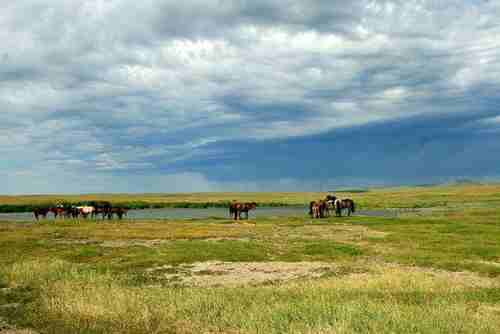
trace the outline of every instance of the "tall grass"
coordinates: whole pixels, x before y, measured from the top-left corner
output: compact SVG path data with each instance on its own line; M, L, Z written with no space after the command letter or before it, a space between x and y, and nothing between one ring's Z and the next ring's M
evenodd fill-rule
M288 333L378 333L385 332L408 333L497 333L500 329L499 307L494 304L499 296L492 291L499 286L497 282L482 278L479 287L468 280L450 276L445 273L379 265L373 266L370 273L350 275L317 280L298 281L290 284L239 288L194 288L138 287L128 285L123 278L106 273L99 273L89 268L59 261L49 262L31 261L4 269L2 275L10 286L28 285L36 289L39 297L29 304L19 316L24 324L30 324L48 333Z

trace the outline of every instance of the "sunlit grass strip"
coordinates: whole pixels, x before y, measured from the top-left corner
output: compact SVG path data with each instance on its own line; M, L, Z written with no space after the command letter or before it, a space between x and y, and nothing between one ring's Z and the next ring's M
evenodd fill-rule
M175 207L197 208L212 207L226 207L228 203L234 200L243 201L255 201L261 206L307 205L311 200L316 200L325 196L328 192L246 192L244 193L195 193L173 194L100 194L78 195L43 195L21 196L0 196L0 212L18 210L29 211L33 206L46 205L63 202L76 203L88 201L109 201L117 205L124 205L134 208L152 208ZM455 185L427 187L376 188L361 192L355 188L350 191L338 191L339 197L344 197L354 198L360 208L416 208L471 205L492 206L500 204L500 184L487 184L481 185L473 184L471 185Z

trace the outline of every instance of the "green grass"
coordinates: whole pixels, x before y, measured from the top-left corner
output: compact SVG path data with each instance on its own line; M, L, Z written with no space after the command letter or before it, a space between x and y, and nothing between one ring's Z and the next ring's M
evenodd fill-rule
M224 219L128 221L65 221L34 223L0 222L0 304L19 303L19 307L0 309L0 316L19 327L32 328L43 333L391 333L500 333L500 208L491 204L498 200L496 186L469 185L457 187L431 187L408 189L373 190L358 194L365 202L377 193L373 206L401 203L412 207L426 203L448 202L445 210L437 210L423 216L412 212L398 218L368 217L332 218L312 221L308 218L265 218L236 223ZM222 272L211 268L196 272L190 270L201 263L227 263L242 265L246 263L264 263L268 274L281 270L280 263L296 264L297 268L319 262L328 266L309 276L238 286L222 285L215 287L185 285L180 277L194 275L211 280L223 279ZM240 280L255 273L242 270ZM466 205L456 205L460 197Z

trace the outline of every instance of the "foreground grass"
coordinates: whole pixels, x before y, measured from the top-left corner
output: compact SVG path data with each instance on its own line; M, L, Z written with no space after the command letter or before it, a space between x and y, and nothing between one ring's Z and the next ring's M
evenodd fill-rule
M40 328L49 333L192 333L213 332L282 333L379 333L383 332L418 333L497 333L500 326L500 297L498 282L472 277L472 282L458 278L454 281L445 273L379 265L371 266L370 273L347 275L316 280L307 280L284 285L238 288L214 288L210 289L158 287L141 288L129 285L118 277L107 273L99 273L88 268L59 261L45 263L36 261L16 265L4 275L8 284L14 286L29 286L41 294L22 309L17 310L20 324Z
M433 216L392 218L356 217L315 221L303 218L271 218L239 223L221 219L182 221L124 221L120 222L66 221L35 223L0 223L0 289L0 304L19 303L18 307L0 309L0 316L21 327L30 327L44 333L376 333L387 332L410 333L500 333L500 210L480 205L476 208L435 212ZM207 261L248 262L276 263L280 262L319 261L330 265L318 278L304 277L290 281L271 281L259 285L200 287L179 284L170 275L204 275L215 280L220 272L197 273L186 271L189 265Z

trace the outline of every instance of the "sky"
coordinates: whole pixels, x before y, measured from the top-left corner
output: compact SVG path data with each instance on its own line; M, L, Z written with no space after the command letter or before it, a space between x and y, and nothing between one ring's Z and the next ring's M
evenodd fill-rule
M451 182L464 179L483 181L500 180L500 1L491 0L308 0L187 0L181 1L159 0L3 0L0 19L0 194L237 191L326 191L342 188Z

